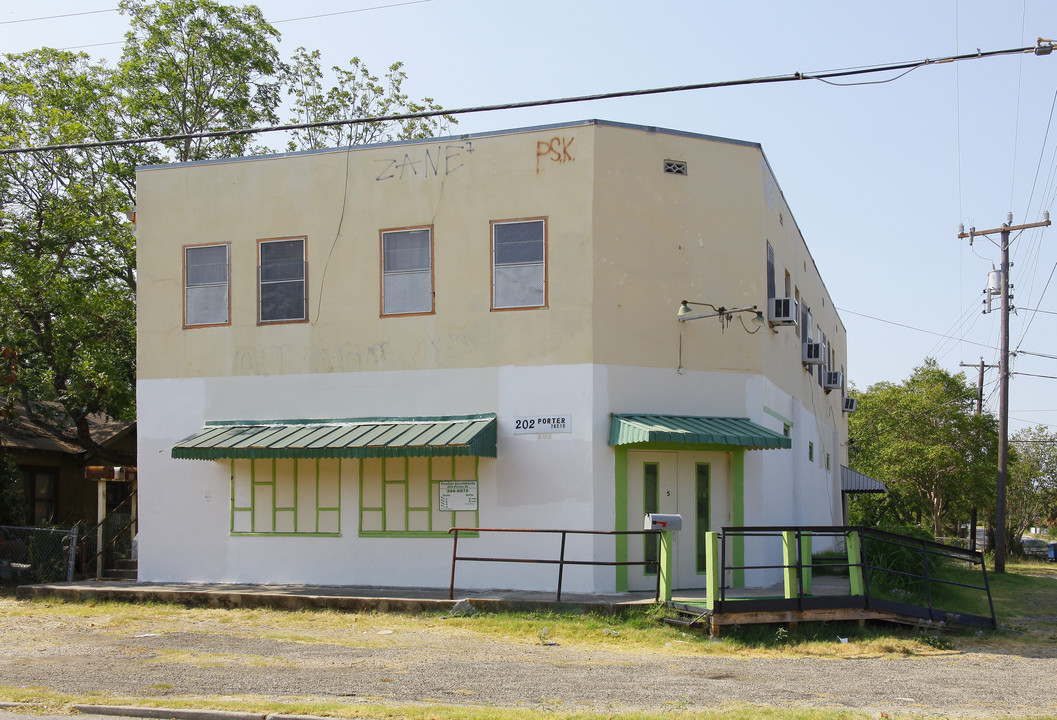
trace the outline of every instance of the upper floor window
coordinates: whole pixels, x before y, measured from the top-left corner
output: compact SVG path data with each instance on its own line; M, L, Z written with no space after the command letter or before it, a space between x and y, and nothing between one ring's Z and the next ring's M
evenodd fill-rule
M230 323L229 244L224 244L188 246L184 247L184 326L222 325Z
M307 321L307 294L305 250L305 238L284 238L259 241L259 323Z
M513 221L492 221L492 264L493 270L492 293L492 309L509 309L547 307L547 243L546 220L541 218Z
M770 243L767 241L766 248L767 274L767 285L768 299L775 298L776 296L775 258L773 249Z
M381 315L414 314L432 313L434 309L432 258L432 227L381 231L382 281Z

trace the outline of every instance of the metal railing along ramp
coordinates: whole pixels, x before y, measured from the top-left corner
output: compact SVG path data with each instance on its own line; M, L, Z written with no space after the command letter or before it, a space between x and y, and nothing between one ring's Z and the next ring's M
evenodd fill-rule
M708 573L705 601L673 604L688 624L707 621L714 635L722 625L878 619L915 624L926 622L997 628L993 602L982 553L927 540L860 526L776 526L772 527L724 527L721 533L707 533L708 567L718 567L720 572ZM779 575L777 584L753 583L753 579L772 579Z
M861 526L753 526L722 528L721 532L704 532L706 566L704 594L695 591L693 600L668 603L683 616L671 621L688 625L708 622L713 635L724 625L879 619L913 624L928 622L997 628L992 597L982 553L958 547ZM566 566L648 565L657 575L656 601L672 601L671 532L653 530L609 531L459 527L450 529L453 539L449 597L454 598L456 571L458 562L550 564L557 567L557 598L560 602ZM569 536L652 535L658 537L657 559L644 561L572 559L566 555ZM487 533L540 534L554 536L559 542L541 557L459 555L459 535L477 537Z

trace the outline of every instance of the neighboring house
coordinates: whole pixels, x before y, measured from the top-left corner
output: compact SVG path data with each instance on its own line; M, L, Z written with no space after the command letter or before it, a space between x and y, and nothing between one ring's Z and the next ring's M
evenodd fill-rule
M12 459L19 472L19 488L27 501L25 517L20 524L27 526L70 527L79 521L83 527L92 527L100 518L100 510L111 509L127 497L134 488L135 473L117 473L119 482L105 482L93 476L101 473L86 472L86 468L113 464L95 457L79 446L60 440L36 427L27 417L21 406L15 406L14 419L0 421L0 451ZM91 415L88 419L93 437L104 447L134 456L136 452L136 423L132 421L119 421L103 415Z
M291 154L140 168L137 176L139 465L141 474L139 556L142 581L262 582L437 587L449 582L452 527L639 530L644 512L679 512L685 520L675 542L675 587L704 586L703 532L727 525L840 525L848 437L844 388L846 332L759 144L595 120L483 134ZM460 587L548 588L556 582L553 565L469 563L458 567ZM564 587L571 592L653 588L655 579L640 566L567 568ZM460 542L460 554L554 558L558 550L555 536L483 534ZM637 561L650 555L653 539L602 535L571 538L567 555L602 561ZM682 300L738 309L756 306L771 323L756 325L751 311L681 323L677 316ZM734 541L726 551L734 561L753 560L759 550Z

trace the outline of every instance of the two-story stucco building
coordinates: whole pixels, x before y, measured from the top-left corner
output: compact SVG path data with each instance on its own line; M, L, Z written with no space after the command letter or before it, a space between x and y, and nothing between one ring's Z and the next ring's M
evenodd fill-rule
M704 586L703 532L733 525L824 525L841 523L840 469L846 463L845 330L759 144L596 120L451 138L144 168L138 171L140 580L446 586L451 566L450 527L641 529L644 512L679 512L685 520L675 542L675 587ZM480 563L459 568L460 587L553 588L553 566ZM652 587L655 580L638 565L567 569L567 590L606 592ZM554 556L554 537L483 535L459 543L471 555ZM642 560L650 540L609 536L579 536L567 554L602 561ZM751 312L679 322L682 300L729 308L760 308L763 324ZM754 551L734 542L728 551L736 562Z

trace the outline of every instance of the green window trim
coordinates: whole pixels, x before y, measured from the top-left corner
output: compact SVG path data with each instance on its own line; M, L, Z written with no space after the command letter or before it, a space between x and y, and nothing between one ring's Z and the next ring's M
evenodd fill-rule
M646 514L659 512L660 484L659 474L660 466L658 462L644 462L642 471L643 483L643 501L642 506ZM658 562L658 537L653 535L642 535L643 547L643 562ZM642 572L646 575L653 576L657 575L657 569L644 564Z
M706 559L707 551L707 544L706 533L711 529L711 464L699 462L695 464L695 504L696 508L695 529L695 568L697 574L704 575L708 571Z
M480 526L479 504L477 510L451 511L442 511L434 507L434 496L439 497L441 482L457 481L459 456L436 456L423 458L426 464L426 505L411 505L411 458L380 458L380 505L366 505L364 500L366 483L364 468L369 459L359 459L359 519L358 536L366 538L450 538L449 528L460 526L457 513L473 513L473 526ZM389 487L398 487L403 489L403 527L399 529L389 529L389 495L387 491ZM412 512L425 515L427 530L407 530L412 524ZM381 529L365 529L365 513L379 513ZM435 463L450 463L450 471L445 479L436 479ZM472 482L480 486L480 456L473 456ZM389 460L399 460L402 467L402 477L395 479L389 477L391 466ZM449 516L447 523L436 526L434 519L438 513Z
M321 505L321 477L320 458L315 459L313 476L311 480L304 477L301 471L301 461L293 460L290 478L292 505L280 505L278 491L278 458L250 459L248 477L241 481L248 487L249 505L238 505L239 474L236 468L236 459L231 458L229 467L231 504L229 523L229 531L232 536L341 537L341 512L342 460L336 462L335 491L338 504L334 506ZM313 493L315 505L310 528L302 527L300 498L304 482L314 482ZM269 488L271 528L259 527L258 488ZM336 530L321 530L321 516L324 512L335 515ZM291 513L291 530L277 530L283 513ZM240 514L247 514L249 519L249 530L238 530ZM260 479L259 463L266 463L269 470L265 475L265 479Z
M794 426L793 421L787 418L780 413L764 405L763 412L778 420L791 428Z

